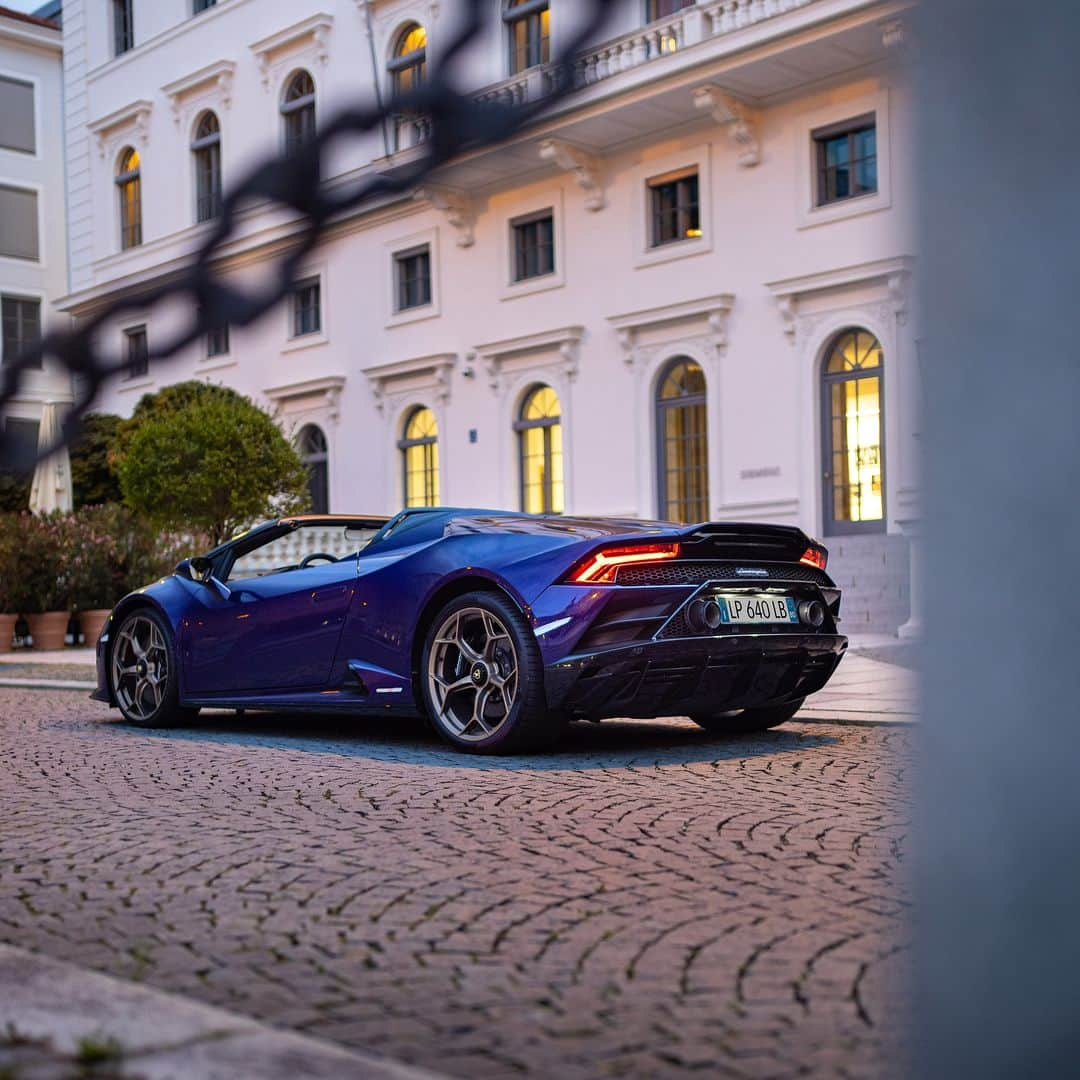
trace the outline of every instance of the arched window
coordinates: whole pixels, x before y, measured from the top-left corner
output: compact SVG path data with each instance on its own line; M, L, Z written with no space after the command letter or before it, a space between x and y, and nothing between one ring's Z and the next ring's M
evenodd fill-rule
M397 37L392 57L388 64L392 93L395 98L408 94L419 88L425 82L427 38L425 29L417 23L411 23L402 29ZM402 109L395 113L394 120L395 150L401 150L418 144L428 137L428 120L411 110Z
M539 65L548 63L550 58L550 21L549 0L506 0L503 16L508 28L509 48L509 73L513 75Z
M666 520L687 523L694 523L708 520L708 452L706 386L704 374L699 364L687 357L678 357L670 361L659 380L656 403L657 419L659 516Z
M883 441L882 436L883 398L883 349L875 336L865 329L851 328L841 332L832 341L824 357L822 397L824 449L824 531L834 534L882 531L885 526Z
M221 212L222 183L221 178L221 134L218 119L211 110L202 114L196 125L191 146L194 159L196 194L196 222L205 222L217 217Z
M406 507L423 506L435 506L439 504L438 435L437 422L433 413L429 408L418 406L409 413L398 446L402 453L404 503Z
M289 157L315 136L315 86L311 75L306 71L301 70L294 74L286 86L280 107L284 123L284 133L285 153Z
M521 504L525 513L563 513L564 507L563 456L560 399L550 386L540 384L531 388L524 399L515 428L518 433L521 483Z
M121 249L124 250L142 244L141 178L140 173L141 160L138 151L129 147L121 153L115 179L119 194L121 237Z
M328 484L328 446L325 434L319 427L309 423L302 428L297 439L297 448L302 460L309 470L308 483L312 513L329 513Z

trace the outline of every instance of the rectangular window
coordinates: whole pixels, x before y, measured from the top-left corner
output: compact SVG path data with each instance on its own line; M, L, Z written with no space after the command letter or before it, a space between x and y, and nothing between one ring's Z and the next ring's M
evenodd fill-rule
M877 169L876 123L874 113L812 133L815 146L817 181L815 205L822 206L878 191Z
M649 181L651 224L650 246L655 247L683 240L701 237L699 194L699 180L697 171L681 175Z
M300 282L295 286L293 296L293 337L320 333L321 329L321 282L317 276Z
M133 0L112 0L114 55L121 55L134 47L133 9Z
M0 463L0 492L13 503L25 506L30 494L30 488L38 447L40 425L38 421L20 418L8 417L3 423L9 454Z
M229 326L226 324L209 331L206 337L206 355L207 359L227 355L230 350Z
M509 38L509 68L512 76L533 67L548 63L550 58L550 16L548 0L512 0L503 15L508 24Z
M198 14L216 5L217 0L194 0L193 7L193 13Z
M128 367L128 378L133 379L147 376L149 372L148 343L147 331L145 324L124 330Z
M0 148L33 154L36 146L35 133L35 108L33 84L16 79L0 76Z
M554 224L552 211L546 210L537 214L516 220L511 223L513 238L514 264L513 271L515 281L521 281L554 273L555 268L554 237Z
M0 185L0 256L22 259L39 260L38 211L36 191L4 185Z
M2 325L2 348L0 359L6 362L12 360L25 351L39 344L41 337L41 304L39 299L10 296L4 295L0 301L0 325ZM36 366L41 366L40 359Z
M432 299L431 288L430 251L429 246L425 246L394 254L394 262L396 281L396 311L402 311L430 304Z

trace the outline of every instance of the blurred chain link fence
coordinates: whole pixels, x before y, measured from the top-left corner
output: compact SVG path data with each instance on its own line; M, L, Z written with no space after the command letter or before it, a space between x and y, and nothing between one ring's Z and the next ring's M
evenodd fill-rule
M314 137L288 156L271 156L252 169L226 196L217 223L188 265L165 282L129 293L79 323L75 331L47 334L38 346L12 358L5 357L0 385L0 411L18 395L25 373L40 367L44 359L75 377L77 400L65 418L60 443L70 443L78 434L81 418L105 382L126 372L131 359L98 342L100 329L129 310L147 312L178 300L188 313L184 325L149 348L148 363L168 361L201 337L224 326L245 327L266 314L291 291L304 260L319 243L329 225L375 199L418 189L442 166L463 152L499 143L534 122L575 88L574 64L589 42L595 40L619 0L578 0L576 30L544 69L543 94L527 101L506 102L455 83L455 64L478 34L491 7L487 0L460 0L454 7L460 18L422 84L385 102L359 103L340 109L319 127ZM243 288L225 279L219 269L225 247L235 238L239 214L263 203L294 211L304 225L259 287ZM319 164L348 139L381 130L402 115L427 118L417 158L351 184L324 184ZM9 468L25 468L33 464L5 431L0 433L0 460Z

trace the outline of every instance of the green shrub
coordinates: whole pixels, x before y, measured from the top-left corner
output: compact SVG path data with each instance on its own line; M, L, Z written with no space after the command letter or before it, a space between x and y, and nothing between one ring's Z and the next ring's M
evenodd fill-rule
M308 505L307 470L298 455L269 415L237 392L195 381L174 385L141 400L131 419L119 427L115 466L126 505L157 526L171 531L204 534L213 546L255 520L300 511Z
M69 448L74 508L122 501L120 486L110 462L110 457L118 448L120 427L124 422L119 416L105 413L88 413L83 417L79 437Z

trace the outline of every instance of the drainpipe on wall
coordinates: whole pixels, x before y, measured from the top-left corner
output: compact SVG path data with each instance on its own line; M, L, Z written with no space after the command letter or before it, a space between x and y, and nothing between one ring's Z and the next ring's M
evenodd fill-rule
M373 80L376 103L381 112L383 105L380 82L380 73L375 48L371 13L372 5L371 0L366 0L364 7L367 34L369 43L370 56L372 63ZM380 124L384 148L384 156L389 157L390 153L388 132L385 115Z

